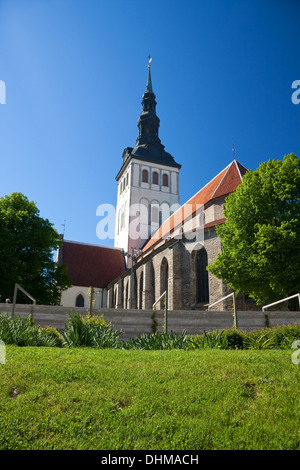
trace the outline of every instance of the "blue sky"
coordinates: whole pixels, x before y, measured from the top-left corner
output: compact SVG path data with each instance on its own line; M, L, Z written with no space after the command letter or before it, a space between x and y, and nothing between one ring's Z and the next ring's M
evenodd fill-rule
M35 201L42 217L48 218L60 233L66 220L65 239L112 246L114 240L98 240L96 233L97 222L96 209L102 203L116 204L117 184L115 178L120 168L123 148L134 145L138 134L137 124L147 77L148 53L152 56L152 81L157 100L157 113L161 122L159 135L166 148L182 166L180 173L180 202L184 203L233 160L232 138L235 146L235 158L248 168L256 169L261 162L293 152L300 157L300 106L292 103L292 83L300 78L300 2L288 0L147 0L0 0L0 78L6 85L6 105L0 105L0 140L1 196L17 191Z

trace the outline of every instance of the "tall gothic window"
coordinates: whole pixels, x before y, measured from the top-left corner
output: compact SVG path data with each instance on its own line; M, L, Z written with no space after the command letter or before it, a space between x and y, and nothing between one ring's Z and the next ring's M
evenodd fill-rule
M142 172L142 182L144 182L148 183L148 171L144 169Z
M164 291L168 290L168 280L169 276L168 263L166 258L164 257L161 264L160 271L160 294L163 294Z
M163 186L167 186L169 185L168 182L168 176L167 174L163 174Z
M125 291L124 308L127 309L129 308L129 282L127 282L125 289Z
M143 286L143 273L142 271L140 277L139 294L139 304L138 308L141 309L143 308L143 289L144 291Z
M202 248L197 254L196 259L196 282L197 294L196 292L197 298L197 303L204 303L209 301L209 292L208 273L207 269L208 262L206 249Z

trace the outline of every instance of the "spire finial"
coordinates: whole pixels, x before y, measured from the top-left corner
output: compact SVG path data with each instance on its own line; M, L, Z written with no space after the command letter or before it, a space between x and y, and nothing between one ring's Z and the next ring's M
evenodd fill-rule
M233 138L232 139L232 148L234 160L235 160L235 150Z
M148 75L146 87L146 92L151 93L153 93L152 84L150 69L151 68L150 64L152 60L152 58L150 54L149 53L148 60L149 58L148 69Z

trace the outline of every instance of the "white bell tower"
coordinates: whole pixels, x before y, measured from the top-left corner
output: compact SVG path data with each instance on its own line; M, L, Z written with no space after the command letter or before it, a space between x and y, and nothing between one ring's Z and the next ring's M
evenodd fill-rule
M126 147L123 152L121 168L116 178L118 182L118 189L115 231L115 247L122 248L125 252L130 254L142 248L148 239L169 216L179 208L179 170L182 166L175 162L173 157L165 151L158 136L158 132L160 121L156 114L156 105L155 96L153 92L149 60L147 84L142 103L142 112L138 121L139 134L134 148Z

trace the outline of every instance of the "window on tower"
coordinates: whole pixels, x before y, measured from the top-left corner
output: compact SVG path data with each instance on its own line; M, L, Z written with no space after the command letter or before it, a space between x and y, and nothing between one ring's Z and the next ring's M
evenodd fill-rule
M142 182L148 183L148 171L144 169L142 172Z
M168 182L168 176L167 174L163 174L163 186L167 186L166 187L169 185Z
M158 184L158 174L155 170L155 172L153 172L152 177L152 183L154 184Z

